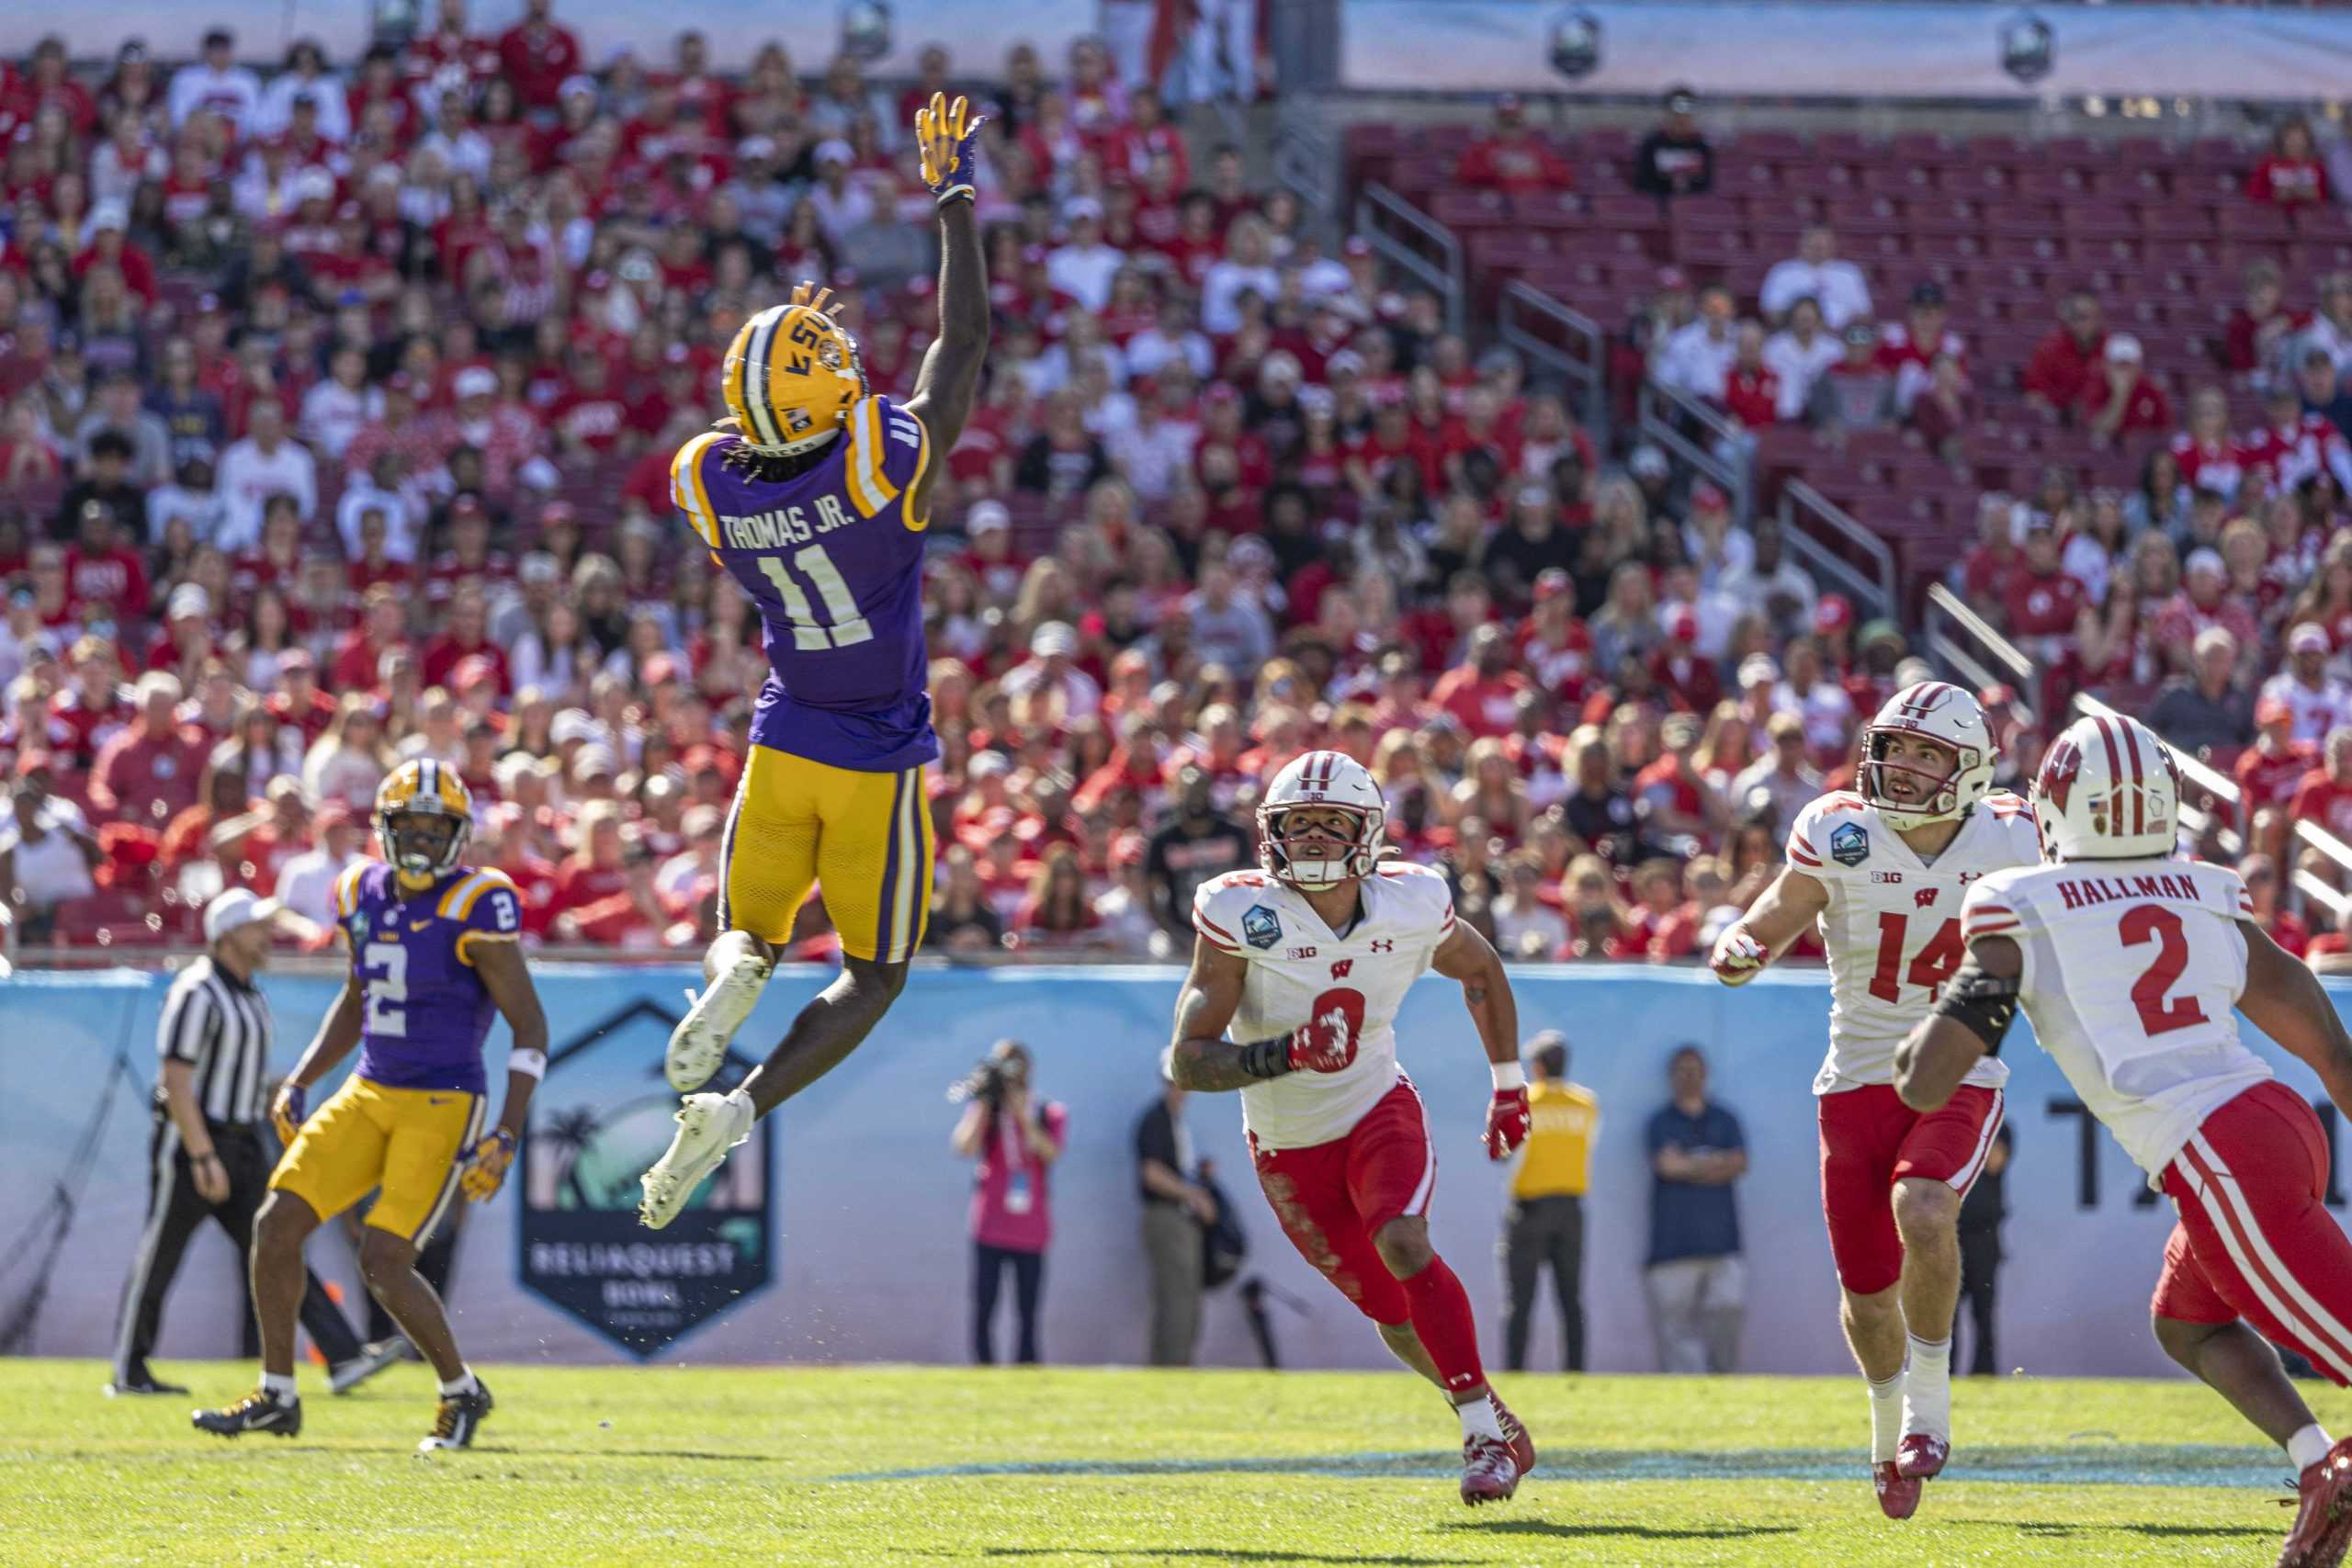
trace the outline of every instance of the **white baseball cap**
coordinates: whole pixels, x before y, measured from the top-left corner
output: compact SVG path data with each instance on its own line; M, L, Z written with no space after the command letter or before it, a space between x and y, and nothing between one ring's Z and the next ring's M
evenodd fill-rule
M202 919L204 934L208 943L213 943L248 924L273 919L284 908L277 898L263 898L243 887L232 887L217 894L206 906Z

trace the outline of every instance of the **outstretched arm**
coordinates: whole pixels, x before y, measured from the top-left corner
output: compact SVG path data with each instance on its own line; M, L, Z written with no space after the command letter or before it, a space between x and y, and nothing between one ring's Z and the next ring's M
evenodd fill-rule
M1894 1086L1904 1104L1918 1111L1934 1111L1946 1103L1981 1057L1996 1052L2016 1011L2022 958L2015 941L2006 936L1985 936L1971 942L1963 965L1947 987L1932 1010L1896 1049Z
M914 125L925 181L937 197L942 254L938 284L940 328L920 367L913 394L905 406L925 424L933 459L926 465L910 501L915 516L928 516L933 486L972 412L990 330L990 314L984 257L973 209L978 131L983 118L970 116L967 100L958 96L951 107L936 93L926 108L918 110Z
M2352 1038L2312 969L2281 949L2258 923L2243 919L2237 922L2248 947L2246 987L2238 1006L2247 1018L2280 1046L2312 1066L2337 1109L2352 1115Z
M1718 980L1735 986L1749 980L1817 919L1828 902L1827 887L1818 879L1791 866L1785 866L1745 915L1727 928L1719 938L1709 963Z

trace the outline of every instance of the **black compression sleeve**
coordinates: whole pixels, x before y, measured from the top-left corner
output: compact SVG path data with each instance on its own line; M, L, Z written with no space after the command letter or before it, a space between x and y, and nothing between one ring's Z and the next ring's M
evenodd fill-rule
M2004 1035L2012 1023L2018 1005L2018 979L1995 976L1980 968L1972 955L1943 991L1933 1010L1965 1026L1984 1042L1988 1055L1996 1055Z
M1269 1079L1288 1073L1293 1069L1289 1058L1290 1036L1279 1036L1272 1039L1244 1044L1240 1059L1242 1069L1255 1078Z

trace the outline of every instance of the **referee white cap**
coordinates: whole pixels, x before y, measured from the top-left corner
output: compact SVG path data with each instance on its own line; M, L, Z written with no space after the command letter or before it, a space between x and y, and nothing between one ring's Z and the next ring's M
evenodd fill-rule
M203 918L203 931L208 943L217 942L232 932L250 923L273 919L283 908L277 899L260 897L247 888L232 887L220 892L206 904Z

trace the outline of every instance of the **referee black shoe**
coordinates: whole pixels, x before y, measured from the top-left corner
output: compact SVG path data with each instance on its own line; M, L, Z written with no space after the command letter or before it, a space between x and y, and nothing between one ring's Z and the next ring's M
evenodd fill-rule
M488 1388L477 1378L475 1387L468 1392L441 1395L433 1432L418 1444L418 1453L469 1448L482 1420L490 1414L495 1404Z
M285 1438L299 1435L302 1421L300 1397L280 1399L267 1391L258 1389L232 1404L218 1410L200 1410L192 1414L193 1427L226 1438L235 1438L249 1432L267 1432Z
M106 1385L105 1392L107 1397L159 1395L185 1395L189 1392L185 1386L157 1381L142 1362L130 1368Z

